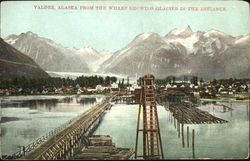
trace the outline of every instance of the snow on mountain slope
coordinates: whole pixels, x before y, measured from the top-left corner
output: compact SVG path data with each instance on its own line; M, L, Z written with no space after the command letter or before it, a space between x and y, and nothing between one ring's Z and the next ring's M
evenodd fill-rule
M199 42L199 36L197 34L193 34L188 37L184 38L180 37L170 38L165 38L165 41L169 43L170 43L170 42L175 44L179 43L185 47L187 51L188 55L189 54L194 52L194 45L198 40Z
M249 35L250 37L249 33L248 35L242 37L238 39L233 43L237 45L242 44L248 44L249 46L250 42L250 38Z
M183 29L175 29L171 31L163 37L162 37L156 33L143 33L139 35L124 48L116 52L106 61L102 65L101 70L105 73L120 73L130 75L142 75L149 72L158 77L165 77L169 75L196 74L208 79L230 77L234 75L240 77L249 75L249 73L244 73L249 69L249 65L247 53L249 50L247 43L249 42L249 37L242 37L238 39L232 36L213 29L206 32L196 31L198 32L193 32L190 26ZM238 69L230 69L232 61L229 57L233 57L237 53L238 56L234 58L237 62L241 59L246 58L241 65L236 65L232 68L238 68ZM235 74L227 73L223 70L231 71ZM240 71L244 71L240 74L236 73L237 70ZM231 61L223 61L225 60L229 60Z
M124 48L116 52L106 61L102 64L102 68L104 73L118 73L130 75L137 75L141 76L150 72L154 73L158 76L169 74L173 74L177 72L178 69L180 74L184 70L180 69L186 64L183 60L183 56L174 45L165 42L163 38L159 34L150 32L151 33L144 33L139 35Z
M17 39L18 41L18 36L16 35L10 35L6 38L6 42L11 45L13 45L16 41Z
M191 36L193 33L193 32L190 26L185 27L187 28L179 29L175 29L169 32L165 37L171 38L175 37L184 38Z
M49 76L46 72L41 69L31 58L25 55L11 46L2 39L0 37L0 76L2 79L17 78L23 77L30 78L48 78Z
M58 71L88 72L90 71L85 61L77 56L73 51L60 45L49 39L41 37L36 34L29 31L25 33L21 33L20 35L11 35L5 38L4 40L18 50L27 55L31 57L35 62L41 66L41 68L45 70Z
M127 45L123 48L113 53L104 51L99 52L90 47L83 48L79 49L75 48L66 48L61 45L56 43L52 40L40 37L36 34L29 32L18 35L10 35L4 40L19 50L33 58L42 68L48 71L67 72L97 73L123 75L136 75L140 76L149 73L154 73L155 76L164 78L169 75L197 74L205 78L240 76L246 76L250 74L244 72L249 70L249 35L238 37L237 38L217 30L213 29L206 32L200 31L194 32L189 25L185 28L172 30L163 37L156 33L150 32L142 33L138 35ZM232 65L233 62L241 62L241 65ZM239 74L236 72L240 70ZM235 61L231 60L232 57Z

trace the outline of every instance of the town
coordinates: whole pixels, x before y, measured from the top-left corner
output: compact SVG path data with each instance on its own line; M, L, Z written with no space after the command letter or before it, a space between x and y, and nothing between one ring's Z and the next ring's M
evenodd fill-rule
M122 93L133 94L136 89L140 89L140 78L135 82L129 83L129 77L119 80L115 77L106 76L105 78L98 76L82 76L75 79L67 78L54 78L32 79L21 78L17 79L0 80L0 96L21 95L49 95L72 94L97 94L118 93ZM184 76L184 80L178 80L174 77L170 76L164 79L159 79L155 78L155 86L156 92L161 94L164 93L182 92L185 95L191 95L195 97L202 98L216 98L225 97L239 99L248 99L248 94L250 91L250 79L221 79L217 80L215 79L211 81L198 80L198 77L194 76L188 80Z

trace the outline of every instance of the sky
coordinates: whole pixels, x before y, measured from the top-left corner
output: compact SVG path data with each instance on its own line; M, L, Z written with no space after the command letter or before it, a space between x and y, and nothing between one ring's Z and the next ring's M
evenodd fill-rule
M148 2L137 1L133 2L129 1L56 1L19 1L6 1L1 3L1 37L4 38L11 34L19 34L31 31L42 37L48 38L66 47L75 47L77 48L92 47L99 51L106 50L114 52L123 48L139 34L146 32L154 32L164 36L173 29L181 29L185 28L189 25L194 32L199 31L207 31L214 29L224 32L235 37L249 34L249 7L247 2L241 1L164 1L146 1ZM204 7L223 7L224 11L204 11ZM127 10L114 10L109 8L109 6L127 6ZM69 6L77 6L77 10L62 9L58 9L59 6ZM35 6L46 6L54 6L55 9L35 9ZM79 6L94 6L94 10L81 10ZM179 10L159 10L159 7L163 8L172 7ZM106 10L97 10L96 6L106 6ZM152 10L146 10L138 9L138 7L146 7ZM138 10L130 10L129 7L134 7Z

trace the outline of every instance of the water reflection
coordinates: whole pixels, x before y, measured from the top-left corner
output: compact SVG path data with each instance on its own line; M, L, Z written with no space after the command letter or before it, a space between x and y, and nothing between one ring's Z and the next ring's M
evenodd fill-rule
M249 148L248 146L249 140L249 117L242 117L245 112L244 110L245 102L234 102L232 105L232 102L227 102L229 103L222 102L222 104L228 105L232 110L221 112L221 108L215 108L214 103L209 103L204 106L198 107L203 110L206 110L216 116L224 119L228 119L229 121L228 123L220 124L201 124L195 125L191 124L182 124L181 132L182 136L181 138L182 142L182 147L185 148L185 125L187 126L186 132L187 140L187 144L189 144L189 125L194 131L194 136L192 136L192 149L193 159L197 154L201 158L214 158L218 159L233 158L240 158L242 159L247 157ZM169 114L169 121L172 125L171 121L173 116ZM198 152L195 151L196 147L198 147ZM180 132L177 127L178 136ZM228 147L225 149L222 147ZM213 110L210 109L213 107Z
M54 98L38 99L34 98L34 99L21 100L9 99L5 100L1 100L0 107L3 108L24 108L28 107L30 109L45 111L52 112L54 107L60 106L60 104L78 104L85 107L93 104L97 102L100 102L103 98L103 96L95 97L89 96L91 97L81 96L71 96L69 97L58 98ZM36 114L34 113L29 113L32 114Z
M6 135L6 128L5 127L1 127L0 130L1 128L0 135L1 137L5 135Z
M97 101L96 98L79 98L81 99L77 99L78 103L80 103L82 105L87 105L95 103Z
M17 96L7 97L1 98L0 104L2 117L6 120L0 124L1 132L1 147L0 147L2 154L11 154L17 151L19 146L25 146L31 143L37 139L41 137L50 131L58 127L67 122L73 118L86 111L104 99L106 97L103 95L94 95L90 96Z
M25 129L17 129L15 134L13 135L16 137L22 137L24 139L35 138L39 136L40 134L38 129L32 128L29 128Z
M212 110L213 105L209 103L198 107L202 110L208 111L211 115L213 112L215 116L229 121L228 123L220 124L179 124L169 111L165 110L164 106L157 106L159 120L164 154L165 159L208 158L220 159L233 158L245 158L248 156L249 136L249 119L246 115L246 102L232 102L233 111L229 112L221 113L219 109L215 108ZM111 135L117 146L124 147L134 148L135 144L136 128L138 109L138 105L124 105L120 104L118 105L114 105L110 111L106 114L100 127L96 130L95 134ZM230 107L230 103L222 102L218 102L226 105ZM138 149L143 149L140 145Z

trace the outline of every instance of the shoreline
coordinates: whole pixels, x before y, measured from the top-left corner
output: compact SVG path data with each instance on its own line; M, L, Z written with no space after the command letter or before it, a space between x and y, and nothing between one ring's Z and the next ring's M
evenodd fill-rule
M12 121L16 121L21 120L20 118L16 117L9 117L1 116L0 118L0 122L1 124L4 123Z
M248 99L238 100L237 101L235 97L234 99L232 98L227 98L223 99L219 98L216 99L216 98L211 99L207 98L203 98L199 100L204 101L213 101L226 102L230 102L228 101L235 102L249 102L250 100Z

